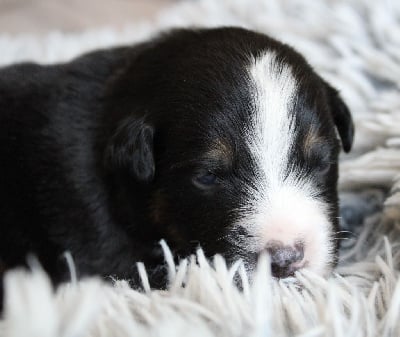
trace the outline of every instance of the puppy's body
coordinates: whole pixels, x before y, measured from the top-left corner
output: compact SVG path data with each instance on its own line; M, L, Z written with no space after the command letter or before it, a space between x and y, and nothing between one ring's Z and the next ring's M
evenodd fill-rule
M108 195L107 174L101 169L104 160L101 149L108 131L105 119L104 99L108 82L119 67L125 65L127 54L133 55L134 51L119 50L98 52L81 58L67 65L45 66L30 64L19 65L3 69L0 74L0 152L3 162L1 166L0 213L2 217L0 255L8 268L25 263L27 253L34 253L56 280L63 277L64 262L60 258L64 251L69 250L73 252L80 271L84 273L102 273L107 269L106 274L129 275L133 259L133 251L140 252L140 241L131 241L113 218Z
M26 64L0 69L0 212L2 221L0 229L0 256L4 270L25 263L27 253L34 253L57 283L66 277L66 266L60 257L64 251L70 251L81 275L94 274L135 278L135 261L144 261L151 269L162 262L156 243L163 237L180 256L187 254L200 244L209 255L220 253L230 260L242 257L251 270L259 252L266 250L273 253L273 272L283 278L302 266L323 274L329 272L337 257L337 158L339 147L335 126L339 132L345 149L350 150L353 129L349 112L334 90L315 74L302 57L291 49L263 35L240 29L224 28L220 29L175 31L141 45L91 53L67 64L51 66Z

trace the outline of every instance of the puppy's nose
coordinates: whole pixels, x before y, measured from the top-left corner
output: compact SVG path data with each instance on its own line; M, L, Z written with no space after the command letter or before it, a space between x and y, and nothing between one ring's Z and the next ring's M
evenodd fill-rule
M304 249L303 244L297 244L293 246L285 246L280 243L274 243L267 246L267 250L270 255L271 263L271 272L274 277L281 278L285 278L294 275L294 272L300 268L301 263L299 263L304 257Z

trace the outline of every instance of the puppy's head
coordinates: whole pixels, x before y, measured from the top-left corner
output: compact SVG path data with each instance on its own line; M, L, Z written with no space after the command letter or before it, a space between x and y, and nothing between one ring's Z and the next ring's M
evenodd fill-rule
M240 29L224 28L192 31L175 31L154 41L138 55L114 86L121 106L126 113L110 142L107 159L115 172L123 168L132 182L130 189L134 189L130 206L135 209L133 222L136 233L158 233L155 240L164 237L174 250L183 254L191 253L199 244L209 256L219 252L229 260L242 258L250 270L254 266L259 252L270 252L273 275L286 278L299 268L307 268L322 275L328 274L337 260L338 240L337 162L340 145L349 152L353 138L353 126L350 113L336 91L317 75L302 57L291 48L263 35ZM137 230L137 218L146 229Z

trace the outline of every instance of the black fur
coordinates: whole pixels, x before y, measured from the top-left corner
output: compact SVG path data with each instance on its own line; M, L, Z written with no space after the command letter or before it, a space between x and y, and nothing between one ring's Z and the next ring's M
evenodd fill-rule
M303 87L295 113L299 115L299 145L310 122L317 123L324 144L314 150L314 158L306 157L301 146L293 150L293 160L308 168L307 173L319 177L325 200L331 204L333 229L337 227L337 197L336 193L338 145L334 129L336 123L345 151L350 150L353 136L352 121L347 108L336 92L314 73L302 57L290 48L264 35L236 28L222 28L205 30L176 30L136 46L97 51L83 56L69 63L50 66L23 63L0 69L0 262L4 270L25 264L27 253L34 253L57 284L69 276L62 255L65 250L71 251L80 276L96 274L136 279L135 261L144 261L149 268L155 270L163 263L157 242L164 237L178 255L186 255L200 244L209 256L220 252L230 259L241 257L248 261L253 261L241 247L234 247L224 239L236 217L232 212L241 202L241 185L254 183L251 178L257 167L244 145L244 128L249 122L252 104L248 80L244 69L250 55L257 55L264 50L275 50L282 61L292 64ZM204 156L216 138L229 144L232 160L220 158L211 159ZM325 162L333 164L326 170Z

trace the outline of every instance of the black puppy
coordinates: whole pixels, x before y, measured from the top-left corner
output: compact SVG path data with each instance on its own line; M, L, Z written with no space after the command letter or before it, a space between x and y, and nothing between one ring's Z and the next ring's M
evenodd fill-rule
M300 268L307 268L323 275L329 274L337 259L338 204L337 193L339 135L345 152L350 150L353 137L353 126L350 113L336 91L315 73L302 56L289 47L261 34L236 28L176 30L139 45L94 52L83 56L69 63L51 66L22 64L0 69L0 270L4 271L25 263L28 252L36 255L56 283L69 275L61 254L71 252L80 275L98 274L127 278L135 278L135 262L144 261L151 270L163 263L157 242L163 237L178 256L189 254L200 245L209 257L219 252L230 261L242 258L248 269L252 269L260 252L266 250L271 254L272 273L277 277L288 277Z

